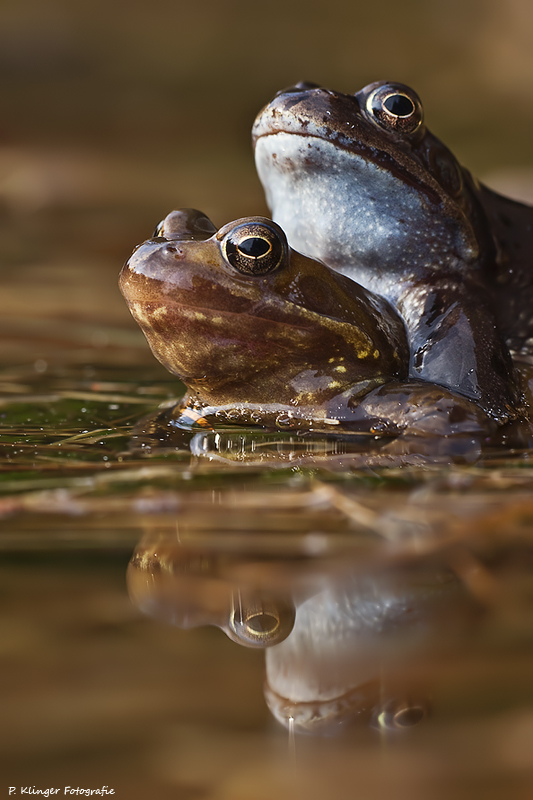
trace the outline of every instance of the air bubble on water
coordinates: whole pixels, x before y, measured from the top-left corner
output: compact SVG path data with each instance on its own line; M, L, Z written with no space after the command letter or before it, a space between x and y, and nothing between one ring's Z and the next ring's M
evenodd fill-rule
M293 421L292 417L286 414L280 414L276 419L276 424L283 427L287 427L291 425Z

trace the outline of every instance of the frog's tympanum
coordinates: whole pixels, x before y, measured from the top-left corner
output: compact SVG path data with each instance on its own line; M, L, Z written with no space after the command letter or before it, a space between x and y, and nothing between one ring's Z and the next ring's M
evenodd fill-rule
M520 413L521 395L511 360L533 355L533 287L531 263L533 256L533 209L498 195L475 181L443 144L424 127L422 104L413 90L401 84L377 82L350 96L303 82L278 94L259 114L253 128L256 163L274 219L285 229L291 246L349 276L394 304L407 324L410 353L409 376L437 383L472 399L500 424Z
M315 430L342 424L355 431L397 433L408 428L439 434L483 429L487 419L472 402L422 382L398 383L407 376L408 350L404 324L388 302L337 272L290 249L279 225L261 217L243 218L218 229L200 212L189 209L172 212L159 226L153 238L138 247L121 272L120 287L155 356L185 383L190 392L182 405L182 418L272 425L303 424Z

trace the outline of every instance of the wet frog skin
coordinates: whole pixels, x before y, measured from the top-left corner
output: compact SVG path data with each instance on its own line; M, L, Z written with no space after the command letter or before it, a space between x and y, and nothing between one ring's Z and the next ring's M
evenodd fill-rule
M364 432L398 432L408 429L445 435L458 431L486 431L486 418L473 404L438 387L418 382L401 383L407 377L408 353L404 324L386 300L377 296L337 272L290 249L283 231L274 222L257 216L234 221L217 231L212 222L199 211L187 209L169 213L152 238L137 248L120 273L120 289L154 353L164 366L183 380L190 392L182 405L182 416L231 420L236 423L272 425L292 423L322 429L342 423Z
M533 356L533 209L498 195L475 181L443 144L424 127L422 104L414 91L401 84L383 82L371 84L352 96L303 83L279 93L258 115L253 130L256 163L274 219L285 229L291 246L349 276L393 302L407 324L410 353L409 376L440 384L471 398L500 424L520 414L522 400L511 357L516 361Z
M289 250L285 236L276 224L262 218L246 218L217 229L201 212L186 210L171 213L160 226L155 237L139 247L121 272L120 287L155 356L170 371L178 375L203 405L222 407L241 404L335 409L337 416L350 400L393 378L405 377L407 349L403 324L387 302L321 264Z

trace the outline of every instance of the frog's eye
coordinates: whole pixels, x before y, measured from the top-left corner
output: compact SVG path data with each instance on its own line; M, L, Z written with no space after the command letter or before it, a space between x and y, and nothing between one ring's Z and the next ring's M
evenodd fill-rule
M223 241L222 246L225 259L233 267L244 274L257 275L263 275L274 271L283 263L288 254L288 247L286 239L281 230L277 230L272 226L255 222L251 222L238 225L228 232Z
M408 134L414 133L423 123L423 107L417 94L410 88L401 84L385 84L377 87L369 94L366 100L366 113L370 119L384 129L389 131Z

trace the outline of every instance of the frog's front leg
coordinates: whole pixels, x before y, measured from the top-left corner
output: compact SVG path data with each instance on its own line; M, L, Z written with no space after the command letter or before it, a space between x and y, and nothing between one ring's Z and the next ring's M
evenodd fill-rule
M491 417L500 424L520 416L522 400L510 355L496 325L487 291L481 286L460 280L445 281L412 285L403 291L396 305L406 322L410 349L410 377L442 385L471 399Z

